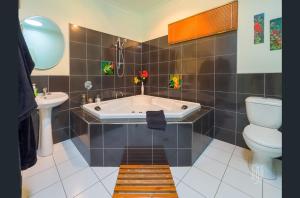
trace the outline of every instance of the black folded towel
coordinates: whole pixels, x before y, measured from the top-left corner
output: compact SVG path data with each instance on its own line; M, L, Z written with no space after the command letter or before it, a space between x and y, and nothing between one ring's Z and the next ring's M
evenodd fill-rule
M147 111L146 114L146 119L148 128L152 129L165 130L166 126L166 121L164 113L164 111L162 110L158 111Z

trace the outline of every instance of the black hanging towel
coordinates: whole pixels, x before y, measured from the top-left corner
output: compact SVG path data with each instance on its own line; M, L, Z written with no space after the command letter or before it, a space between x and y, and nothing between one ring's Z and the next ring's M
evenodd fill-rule
M24 170L32 166L36 163L37 159L36 154L36 145L33 126L32 125L32 121L31 114L34 109L36 109L37 105L35 99L33 91L32 84L30 77L32 71L34 67L34 63L32 59L21 30L21 28L18 24L17 35L18 33L18 54L19 58L18 77L18 122L19 144L20 157L21 165L21 169Z
M147 111L146 114L146 119L148 128L153 129L161 130L165 130L166 126L166 120L165 118L164 111L162 110L158 111Z

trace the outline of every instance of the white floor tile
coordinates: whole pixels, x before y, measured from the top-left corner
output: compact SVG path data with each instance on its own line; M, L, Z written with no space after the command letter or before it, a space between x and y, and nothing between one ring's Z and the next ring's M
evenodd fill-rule
M221 184L215 198L251 198L250 196L236 189L231 186L224 183L221 183Z
M88 165L86 161L84 160L82 156L78 156L76 157L71 159L58 165L57 168L59 172L61 178L63 179L67 177L84 168L88 167Z
M178 178L173 176L173 180L176 187L180 182L180 178L179 180Z
M217 139L213 139L209 145L210 146L220 149L227 152L232 153L235 148L235 145L222 141L221 141Z
M27 178L25 177L31 176L43 171L52 167L56 165L55 164L52 155L51 156L43 157L41 157L37 156L37 163L33 166L32 167L27 169L23 171L22 172L22 177Z
M102 182L111 195L113 194L115 185L117 180L118 172L119 171L116 171L114 172L110 175L104 179L103 178Z
M53 153L53 157L55 161L55 162L57 165L61 163L71 159L78 156L81 156L80 152L78 151L76 147L73 148L63 149L62 149L58 151Z
M98 182L92 186L81 193L77 196L75 197L78 198L100 198L98 197L105 198L111 198L111 196L106 190L101 183Z
M282 189L282 161L277 159L275 159L274 162L275 169L277 177L275 178L277 179L272 180L264 179L264 182L272 185L278 188Z
M205 156L206 155L201 155L195 163L194 166L201 170L210 174L220 179L222 178L225 172L227 166L224 164L220 162Z
M53 145L53 152L55 153L60 151L61 150L65 150L74 149L76 146L73 144L72 140L68 139L70 140L66 140L62 142L57 143Z
M86 168L68 177L62 181L66 192L68 197L73 197L77 195L88 188L94 184L98 181L97 177L95 175L89 167Z
M224 151L220 149L218 149L214 147L207 147L205 151L204 151L202 155L204 154L205 155L211 158L223 163L227 165L230 159L231 155L231 153Z
M92 167L92 169L96 174L101 181L103 179L112 173L116 171L118 171L118 167Z
M234 156L247 160L249 160L252 156L252 151L248 149L243 148L238 146L236 146L233 153Z
M32 196L32 198L66 198L66 196L62 185L61 182L59 182L57 183L52 185L40 191Z
M44 171L34 175L30 177L23 178L22 180L23 186L29 193L31 195L59 181L59 176L55 167L53 167Z
M218 187L220 183L220 180L219 180L214 177L209 175L198 169L194 167L193 166L184 178L183 177L183 182L199 192L200 192L207 197L214 197L214 196L217 191Z
M190 167L170 167L171 172L172 176L178 178L180 181L184 176L191 168L192 167Z
M244 172L247 174L251 174L251 172L249 168L249 164L248 159L242 158L235 155L233 155L230 160L229 165L229 166Z
M263 185L263 198L281 198L282 196L282 190L273 186L269 184L264 182Z
M247 194L251 195L252 197L261 198L262 196L262 180L263 179L254 177L248 174L246 174L238 170L228 167L226 171L225 175L223 178L223 182L227 183L236 188Z
M194 190L188 186L183 183L181 183L177 186L177 190L176 188L179 198L205 198L205 196L200 194L200 193Z

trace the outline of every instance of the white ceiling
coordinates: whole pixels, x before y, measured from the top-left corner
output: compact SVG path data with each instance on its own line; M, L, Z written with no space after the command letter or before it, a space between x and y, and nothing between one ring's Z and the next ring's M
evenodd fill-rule
M119 7L123 9L128 10L135 12L143 12L147 11L152 8L159 5L160 4L170 1L171 0L109 0L109 3Z

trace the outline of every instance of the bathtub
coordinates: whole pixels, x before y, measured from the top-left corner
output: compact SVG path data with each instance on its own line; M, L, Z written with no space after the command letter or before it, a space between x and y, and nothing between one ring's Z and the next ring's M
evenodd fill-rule
M102 108L98 111L94 108L99 105L95 103L91 103L83 105L82 108L86 111L90 113L100 119L109 119L132 118L146 118L146 111L154 111L163 110L166 118L182 118L194 111L201 108L201 104L197 103L177 100L164 98L145 95L138 95L116 99L100 102L99 106ZM185 105L187 108L185 109L181 108Z

